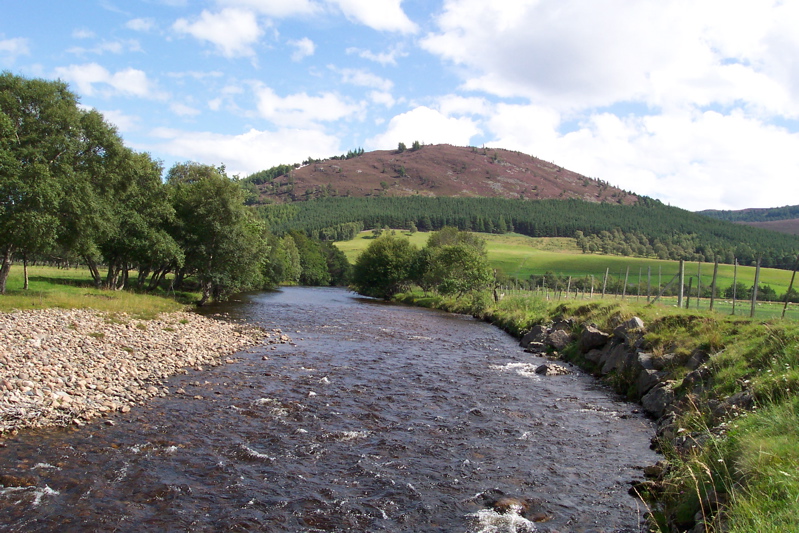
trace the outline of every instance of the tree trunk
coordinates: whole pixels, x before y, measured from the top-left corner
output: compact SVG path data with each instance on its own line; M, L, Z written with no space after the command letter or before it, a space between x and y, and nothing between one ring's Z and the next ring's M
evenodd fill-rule
M0 294L6 294L6 284L7 280L10 270L12 262L11 258L13 251L13 245L8 244L3 252L2 260L2 264L0 264Z
M210 297L212 288L212 284L210 281L202 282L202 294L201 298L197 304L199 307L203 306L207 302Z
M95 261L91 257L84 256L84 261L85 261L94 282L95 288L100 289L102 285L102 279L99 273L99 270Z
M23 254L23 267L24 281L23 290L28 290L29 288L28 264L27 258L27 254Z

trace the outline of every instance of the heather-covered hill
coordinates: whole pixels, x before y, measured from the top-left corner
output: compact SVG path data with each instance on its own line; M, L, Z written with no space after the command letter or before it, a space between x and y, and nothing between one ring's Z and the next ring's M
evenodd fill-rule
M491 148L459 147L444 144L419 146L415 149L365 152L353 157L311 161L297 168L285 167L286 173L273 177L261 172L246 178L254 181L259 189L260 201L284 202L324 197L349 196L353 197L402 196L492 197L522 199L577 199L593 202L634 204L638 196L611 186L603 181L578 174L554 164L520 152Z
M753 208L733 211L723 210L712 210L700 211L699 214L718 219L752 226L793 235L799 235L799 206L786 206L777 208Z

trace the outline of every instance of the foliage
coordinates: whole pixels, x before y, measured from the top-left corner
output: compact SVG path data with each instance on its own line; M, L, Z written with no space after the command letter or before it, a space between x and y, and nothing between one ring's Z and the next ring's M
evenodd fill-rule
M719 221L654 201L643 200L637 205L602 204L570 200L514 200L498 198L414 197L323 198L292 204L295 208L290 211L283 207L264 206L260 212L269 217L271 230L280 235L290 230L317 232L345 223L360 222L366 227L408 228L412 222L421 231L437 230L449 225L467 231L502 232L502 228L533 237L582 237L586 253L591 253L592 242L599 253L604 242L608 253L705 261L717 258L722 262L732 262L735 258L742 264L751 265L761 256L764 267L792 268L799 248L799 237Z
M167 176L167 184L176 213L174 233L185 253L185 263L178 273L178 283L190 275L196 276L202 291L200 306L210 298L223 299L235 292L260 288L264 285L263 266L267 252L264 225L243 205L240 187L225 175L224 169L196 163L181 163L172 167Z
M299 232L293 232L289 235L294 241L299 254L300 266L301 267L299 279L300 283L304 285L315 286L329 286L331 281L331 276L328 270L327 258L320 243Z
M388 299L409 287L411 269L417 249L406 239L387 232L374 240L369 245L360 255L354 265L351 284L354 290L365 295L379 298Z
M781 220L799 219L799 205L774 208L760 208L739 210L735 211L727 210L710 210L700 211L699 214L715 219L733 222L765 222Z

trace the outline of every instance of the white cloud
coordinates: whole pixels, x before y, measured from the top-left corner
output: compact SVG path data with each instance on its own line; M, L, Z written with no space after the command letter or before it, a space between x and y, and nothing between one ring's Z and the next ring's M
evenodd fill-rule
M399 142L410 143L417 140L426 144L435 144L444 143L463 146L469 145L472 137L482 132L474 121L468 118L460 118L448 117L438 111L424 106L420 106L412 110L394 117L390 121L385 132L366 140L366 146L372 149L395 149Z
M397 66L397 57L407 57L409 54L398 46L386 52L378 53L374 53L369 50L361 49L354 47L346 48L346 53L349 55L355 54L364 59L379 63L382 65L392 65Z
M536 106L500 104L484 125L493 137L489 145L518 150L552 161L582 174L603 179L624 189L654 197L686 209L739 209L747 207L772 207L787 201L775 201L775 191L789 192L795 190L793 177L799 174L799 161L792 155L799 152L799 134L765 124L738 111L725 115L715 112L693 112L621 118L610 113L597 113L590 116L575 130L564 134L559 131L561 119L557 112Z
M372 102L390 108L394 106L397 100L388 92L376 91L371 91L368 96Z
M123 41L103 41L91 48L81 47L72 47L66 50L69 53L77 55L96 54L112 53L113 54L121 54L127 52L141 52L142 50L140 43L136 40L125 40Z
M362 110L362 105L349 103L332 93L323 93L319 96L312 96L303 92L280 97L271 88L261 85L256 85L255 90L257 101L257 109L262 117L276 124L283 126L301 127L310 125L320 122L331 122L359 114Z
M208 164L218 164L223 161L230 175L246 175L281 164L299 163L309 157L325 157L342 151L337 138L312 129L297 129L287 128L272 132L253 129L239 135L226 135L209 132L189 132L162 128L152 132L153 136L163 140L150 148L179 159L195 161Z
M72 33L72 37L78 39L83 39L94 38L96 34L92 31L84 28L80 29L75 29Z
M308 0L217 0L217 3L221 5L238 7L253 10L261 14L272 17L280 18L301 15L309 15L318 12L320 9L319 5Z
M229 58L256 55L253 47L259 40L263 32L253 12L234 8L226 8L217 13L212 13L204 9L199 18L192 23L183 18L177 20L173 25L173 29L179 33L189 34L199 40L211 42L222 55Z
M486 3L481 0L448 0L437 20L439 31L425 36L422 47L463 69L464 87L504 97L523 96L535 103L554 106L562 110L584 109L627 101L638 101L669 108L718 102L726 104L744 99L755 108L799 112L799 64L792 60L799 51L799 38L793 29L799 24L799 10L795 3L770 0L761 2L709 0L702 2L667 0L656 2L631 2L624 0L589 3L578 0L524 0ZM790 81L789 90L779 89Z
M194 107L178 102L170 104L170 110L177 115L186 117L191 116L195 116L200 115L201 111Z
M13 38L11 39L0 40L0 62L9 64L13 64L19 56L30 54L28 39L24 38Z
M128 114L120 110L114 109L116 110L104 110L100 111L108 123L115 125L120 132L130 132L138 130L141 119L139 116Z
M329 4L336 5L348 19L358 22L378 31L386 31L404 33L415 33L418 29L417 25L407 17L401 7L401 0L327 0Z
M329 68L341 75L343 83L349 84L357 86L374 88L384 92L390 91L394 85L392 81L378 76L364 69L340 69L330 66Z
M141 32L148 32L154 28L156 24L154 18L136 18L128 21L125 25L128 29Z
M302 39L288 41L288 44L295 48L294 52L291 56L292 61L298 62L307 57L312 56L315 52L315 43L307 37Z
M55 69L55 74L60 78L77 86L77 93L86 96L93 96L99 93L108 96L115 94L160 99L165 97L147 77L146 73L140 70L129 68L112 73L95 62L81 65L71 65L67 67L59 67ZM98 91L97 85L102 86Z

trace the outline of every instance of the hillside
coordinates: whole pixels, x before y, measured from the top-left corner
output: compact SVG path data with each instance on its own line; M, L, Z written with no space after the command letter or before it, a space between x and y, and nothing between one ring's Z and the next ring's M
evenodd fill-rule
M739 210L708 210L697 212L702 215L717 219L761 228L793 235L799 235L799 206L785 206L777 208L755 208Z
M353 157L311 161L297 168L287 167L288 172L259 183L258 174L247 177L258 185L260 203L285 202L325 197L401 197L406 196L489 197L523 199L577 199L593 202L632 204L637 201L637 196L612 186L601 180L586 177L551 163L523 153L501 149L451 146L442 144L422 146L418 149L365 152Z

